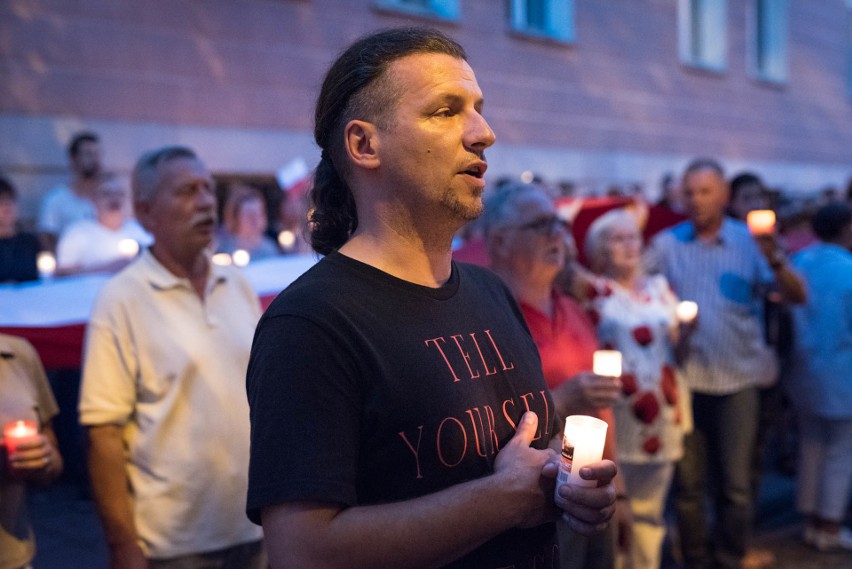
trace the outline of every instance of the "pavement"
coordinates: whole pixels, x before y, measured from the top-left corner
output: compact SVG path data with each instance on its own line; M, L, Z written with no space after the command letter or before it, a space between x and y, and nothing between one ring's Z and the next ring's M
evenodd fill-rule
M36 535L38 551L32 569L107 569L107 552L100 526L85 482L66 478L52 487L31 491L29 501ZM821 553L803 544L800 538L801 521L793 509L794 479L778 472L769 472L764 476L759 505L755 545L773 551L777 563L765 569L852 569L852 553ZM680 565L671 554L671 550L668 546L663 569L680 569Z

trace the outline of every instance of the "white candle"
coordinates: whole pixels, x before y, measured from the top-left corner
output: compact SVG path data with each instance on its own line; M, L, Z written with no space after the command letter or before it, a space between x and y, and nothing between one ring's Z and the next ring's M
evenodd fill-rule
M616 350L596 350L593 354L593 372L597 375L603 376L618 377L622 375L622 353Z
M557 479L557 490L560 485L570 484L588 487L596 487L597 481L582 479L579 474L580 469L590 464L601 460L608 423L594 417L581 415L573 415L566 418L560 462L560 468ZM558 504L562 499L558 496L558 490L555 497Z
M288 249L294 245L296 241L296 236L294 232L289 230L282 230L278 235L278 242L280 246L284 249Z
M234 265L240 267L244 267L248 265L250 261L250 255L247 250L238 249L233 252L232 258Z
M678 321L685 324L691 322L696 318L698 311L698 304L692 301L682 301L678 303L676 310L676 314Z
M49 279L54 275L56 268L56 260L53 254L47 251L42 251L37 256L37 266L41 279Z
M35 421L30 421L18 420L5 425L3 430L4 436L4 442L8 455L16 451L18 445L38 440L38 431Z
M127 258L131 258L136 256L140 249L139 245L137 241L131 238L126 238L119 241L118 246L118 251L121 256Z
M212 256L212 262L217 265L222 266L227 266L232 264L232 260L231 256L227 253L217 253Z
M747 215L747 224L750 231L753 235L772 233L774 230L776 219L774 211L770 210L752 210Z

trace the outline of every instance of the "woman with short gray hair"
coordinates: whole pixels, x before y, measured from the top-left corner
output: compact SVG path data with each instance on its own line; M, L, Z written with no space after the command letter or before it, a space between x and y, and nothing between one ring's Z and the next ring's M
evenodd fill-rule
M632 569L660 569L661 548L665 534L664 508L676 461L682 456L686 396L675 371L675 348L680 332L676 316L677 299L662 275L645 275L641 262L642 240L636 218L628 210L616 209L606 213L593 222L586 235L585 250L590 266L599 277L592 280L593 297L590 302L600 344L606 348L622 352L622 395L613 407L616 427L617 460L626 488L626 496L633 518L633 537L628 553Z

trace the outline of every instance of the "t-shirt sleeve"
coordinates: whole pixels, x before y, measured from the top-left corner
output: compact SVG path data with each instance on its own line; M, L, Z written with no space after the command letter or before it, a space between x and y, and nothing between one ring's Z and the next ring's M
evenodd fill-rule
M58 414L59 409L49 383L41 360L36 350L30 342L22 338L17 338L19 345L19 355L24 373L27 379L28 389L31 389L33 403L40 423L46 423Z
M356 380L355 364L345 343L334 331L321 326L304 317L291 315L263 317L256 332L247 374L247 389L250 408L251 436L247 514L252 521L259 524L263 507L294 501L309 501L353 505L357 503L356 477L359 454L358 441L361 428L361 397Z
M118 316L119 305L110 306L110 300L101 298L87 329L79 407L80 422L84 425L125 424L133 412L136 400L137 363L134 357L135 349L132 343L132 334L126 329L122 331Z

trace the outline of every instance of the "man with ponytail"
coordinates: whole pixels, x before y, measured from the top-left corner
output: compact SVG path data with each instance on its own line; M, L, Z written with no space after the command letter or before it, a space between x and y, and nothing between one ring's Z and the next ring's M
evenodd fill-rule
M263 526L272 567L371 568L526 568L559 566L553 521L562 515L573 529L587 534L602 530L613 513L615 464L605 460L580 470L581 477L597 481L596 488L559 487L559 508L553 503L557 455L548 445L561 438L560 425L544 381L536 348L509 291L489 271L451 261L451 239L461 226L481 213L486 150L496 139L483 114L483 96L462 47L442 33L430 29L408 28L383 31L361 38L340 55L326 75L316 106L315 139L322 151L312 190L311 243L324 258L277 297L258 325L246 378L252 427L248 501L248 517Z

